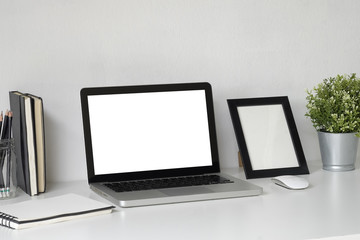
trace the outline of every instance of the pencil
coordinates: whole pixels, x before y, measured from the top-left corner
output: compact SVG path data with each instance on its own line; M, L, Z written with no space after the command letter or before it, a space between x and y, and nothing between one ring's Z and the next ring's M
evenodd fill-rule
M8 121L6 133L5 137L6 139L10 139L11 137L12 123L13 113L14 112L10 111L8 113Z
M4 163L5 163L6 152L5 150L1 150L0 153L0 191L1 197L5 197L6 195L5 191L4 193L5 187L5 177L3 174ZM0 128L1 132L0 136L0 140L4 139L3 138L3 136L5 129L5 120L3 118L3 114L1 111L1 116L0 114L2 128ZM3 119L4 120L4 124L2 124L3 123Z
M2 129L3 115L3 111L1 111L0 118L0 137L1 135Z
M6 135L7 130L8 130L7 128L9 115L9 111L6 111L5 114L5 116L3 120L1 135L1 137L0 135L1 139L4 139Z
M13 113L14 112L10 111L9 116L9 134L10 132L9 136L11 137L12 129L12 125Z
M8 127L8 119L9 111L7 110L5 114L5 116L3 120L3 123L1 135L1 139L5 139L6 135L7 135Z
M11 162L12 156L12 144L9 140L8 144L7 155L7 166L6 177L6 181L4 182L5 186L6 196L10 196L10 191L11 177L11 168L13 164L12 160ZM11 139L12 121L13 113L10 111L8 115L8 124L7 129L8 127L6 139L7 137L7 139Z

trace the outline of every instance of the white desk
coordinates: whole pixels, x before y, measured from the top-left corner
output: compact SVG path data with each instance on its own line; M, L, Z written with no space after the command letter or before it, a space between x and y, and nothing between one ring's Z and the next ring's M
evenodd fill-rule
M16 231L0 227L0 240L6 240L19 239L23 240L32 239L40 240L69 239L87 240L112 239L122 239L126 240L135 239L182 239L259 239L263 240L268 239L309 239L348 235L360 234L360 171L358 167L355 171L337 173L322 171L320 163L316 165L310 165L311 174L303 176L308 179L311 185L308 189L295 191L285 189L273 184L268 178L251 180L248 181L263 187L264 192L261 196L187 203L123 209L117 208L112 214L43 226L35 228ZM85 181L78 182L49 184L47 193L37 197L40 198L50 197L69 192L75 192L94 199L105 201L89 189ZM22 201L31 198L24 194L21 194L13 200L0 201L0 206L10 202ZM226 172L238 177L245 179L243 171L238 169L228 169Z

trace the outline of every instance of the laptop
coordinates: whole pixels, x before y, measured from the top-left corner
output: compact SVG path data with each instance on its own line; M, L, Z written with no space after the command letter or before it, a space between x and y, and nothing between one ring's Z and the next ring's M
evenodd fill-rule
M207 83L176 83L170 84L83 88L80 93L82 110L88 182L92 190L121 207L129 207L238 197L258 195L262 193L262 188L245 181L220 173L219 158L216 134L211 84Z

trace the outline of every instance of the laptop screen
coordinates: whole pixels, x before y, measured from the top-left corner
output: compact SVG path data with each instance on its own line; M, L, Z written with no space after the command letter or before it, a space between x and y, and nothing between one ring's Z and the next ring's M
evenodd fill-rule
M215 160L215 168L218 162L211 92L210 85L205 83L179 84L114 87L92 88L86 88L81 91L83 112L84 128L88 170L88 174L93 177L100 176L111 176L115 180L121 180L134 179L140 177L154 177L164 175L171 175L175 172L183 174L212 169Z

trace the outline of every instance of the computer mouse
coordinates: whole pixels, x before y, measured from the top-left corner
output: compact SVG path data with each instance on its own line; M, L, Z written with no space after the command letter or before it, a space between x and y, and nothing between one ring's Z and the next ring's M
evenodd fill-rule
M295 190L305 189L309 186L309 182L305 179L304 178L292 175L286 175L282 176L278 176L271 179L274 183L280 186L284 187L288 189Z

